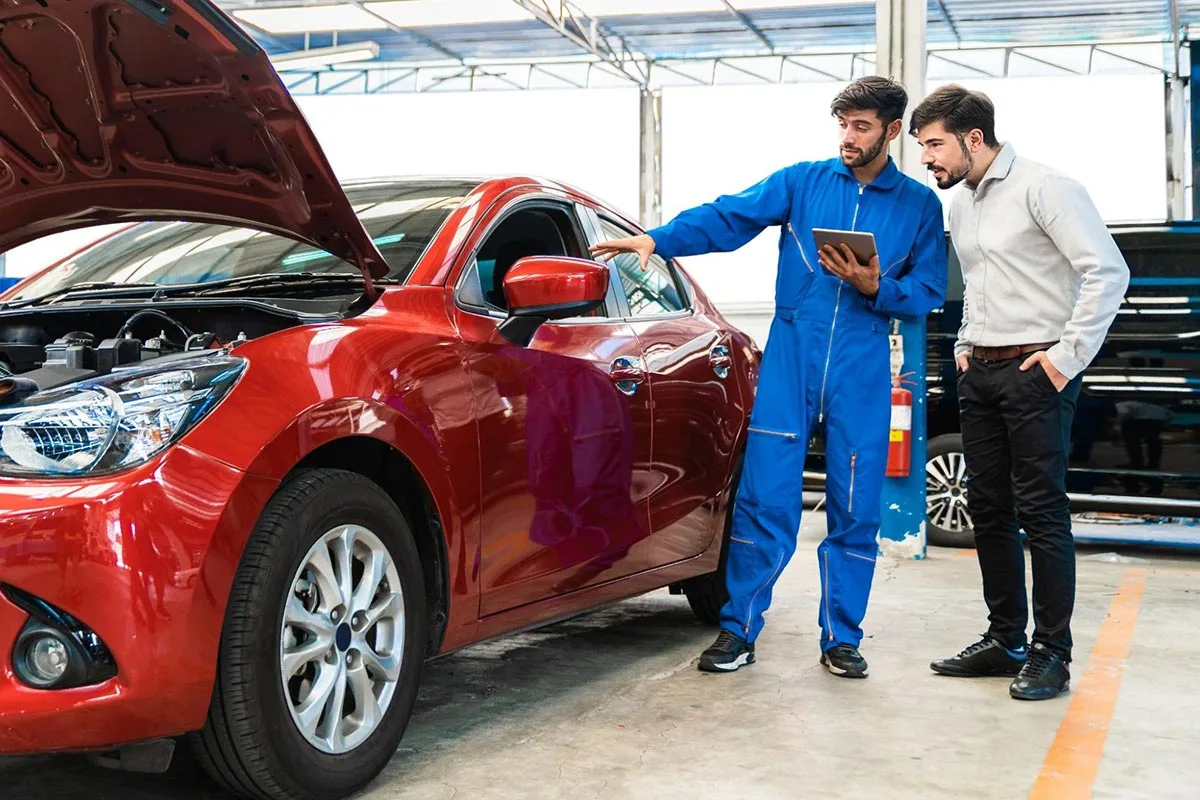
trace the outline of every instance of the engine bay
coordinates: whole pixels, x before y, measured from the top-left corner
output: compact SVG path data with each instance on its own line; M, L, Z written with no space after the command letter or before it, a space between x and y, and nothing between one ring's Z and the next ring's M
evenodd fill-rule
M232 345L301 324L339 320L342 315L290 309L251 301L199 300L149 304L124 302L112 304L45 308L0 313L0 377L18 376L44 390L108 373L120 367L173 356Z

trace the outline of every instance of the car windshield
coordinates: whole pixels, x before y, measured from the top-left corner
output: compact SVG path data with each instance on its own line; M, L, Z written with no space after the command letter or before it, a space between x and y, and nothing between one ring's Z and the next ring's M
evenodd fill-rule
M166 286L222 281L260 275L297 273L361 275L359 268L328 253L286 237L235 226L180 222L146 222L130 227L86 249L45 274L28 282L9 300L26 300L98 283L159 285ZM474 185L456 182L409 182L348 187L346 192L357 214L390 266L389 282L404 282L450 212L457 207Z

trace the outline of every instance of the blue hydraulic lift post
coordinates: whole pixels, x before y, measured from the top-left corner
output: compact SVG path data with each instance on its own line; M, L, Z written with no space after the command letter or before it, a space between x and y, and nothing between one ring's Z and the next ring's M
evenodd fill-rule
M922 559L926 556L925 518L926 514L925 481L926 340L925 323L923 319L916 322L893 322L893 331L902 337L903 364L899 373L911 373L905 386L913 394L909 475L905 477L885 478L881 509L880 549L887 555L903 558ZM909 93L909 111L924 98L926 81L927 0L876 0L876 70L878 74L899 79ZM920 162L920 149L905 125L893 152L901 170L924 184L928 181L928 171Z

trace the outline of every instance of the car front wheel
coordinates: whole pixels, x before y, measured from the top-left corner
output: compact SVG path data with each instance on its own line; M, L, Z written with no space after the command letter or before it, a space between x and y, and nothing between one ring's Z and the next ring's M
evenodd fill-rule
M926 458L926 481L927 531L929 543L937 546L967 548L974 546L974 531L967 504L966 469L961 434L937 436L928 443Z
M251 537L236 575L222 635L217 678L206 727L190 738L199 762L224 788L242 797L300 800L331 800L348 796L374 780L394 753L411 716L425 653L424 583L410 527L395 503L376 484L356 474L337 470L308 470L287 481L269 503Z

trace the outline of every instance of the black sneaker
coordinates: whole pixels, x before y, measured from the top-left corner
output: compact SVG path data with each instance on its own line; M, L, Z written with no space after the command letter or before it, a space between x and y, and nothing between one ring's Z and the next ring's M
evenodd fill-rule
M1051 699L1069 690L1070 673L1067 665L1060 654L1040 643L1036 643L1032 647L1027 661L1017 677L1010 686L1010 694L1014 699L1027 700L1044 700Z
M722 630L713 644L701 654L698 667L701 671L718 672L734 672L742 666L754 663L755 659L754 650L754 645L726 630Z
M848 645L838 645L822 653L821 662L829 672L840 677L853 678L866 678L868 674L868 666L866 661L855 647Z
M986 636L981 640L968 647L952 658L930 662L930 666L933 671L943 675L955 677L1012 677L1018 675L1026 661L1027 649L1011 650L992 638Z

